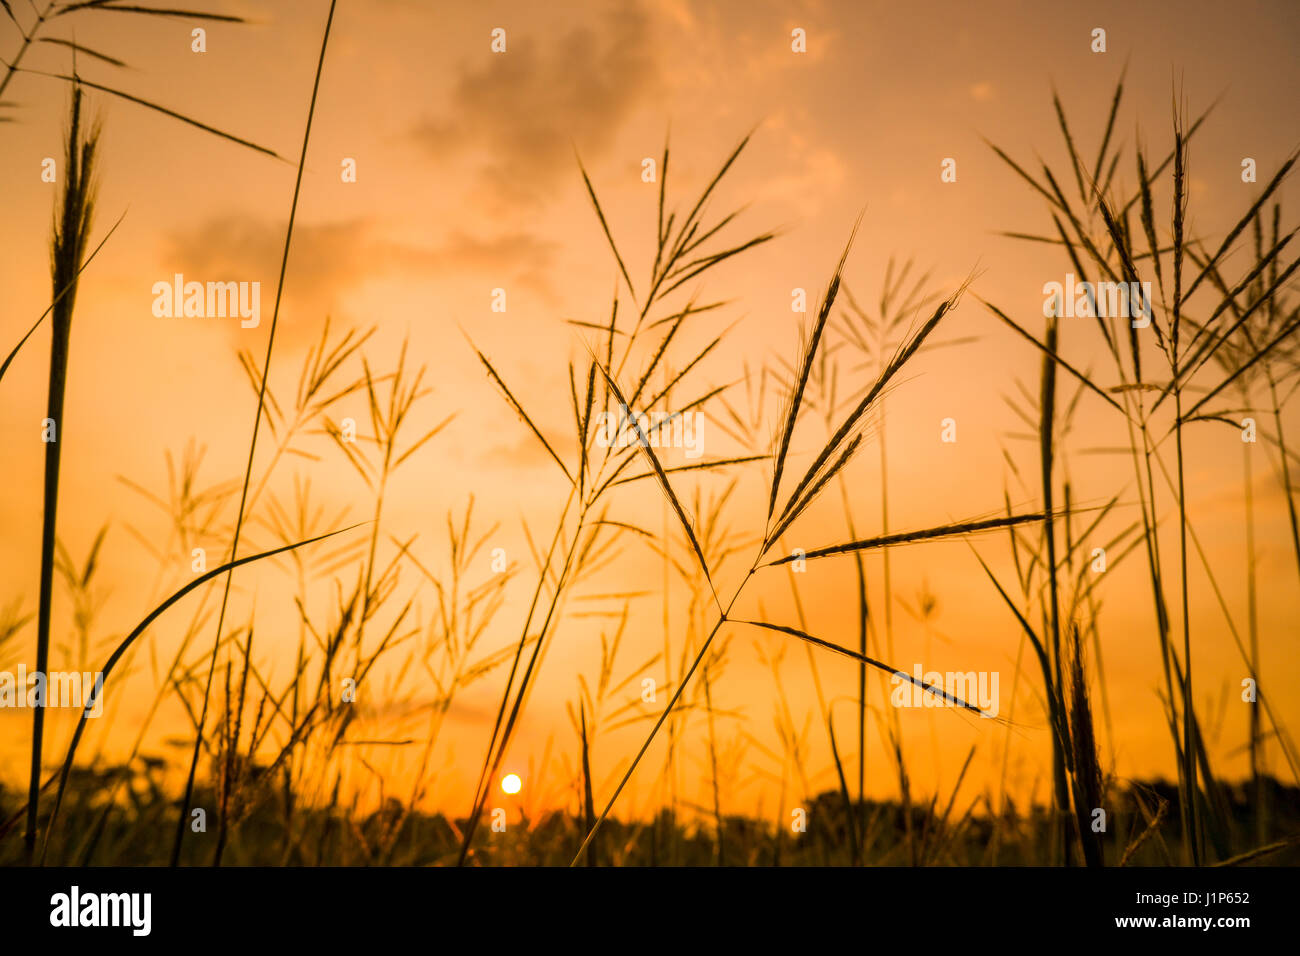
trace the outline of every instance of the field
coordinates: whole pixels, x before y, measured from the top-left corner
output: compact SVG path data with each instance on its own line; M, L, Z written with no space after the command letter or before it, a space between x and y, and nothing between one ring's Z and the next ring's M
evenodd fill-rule
M1021 63L965 88L962 110L1032 87L1036 113L904 160L925 172L899 186L803 145L870 114L866 93L764 102L700 103L687 66L643 38L686 26L710 44L709 14L680 4L597 7L569 33L457 20L442 39L467 51L447 119L412 113L405 140L366 125L406 108L367 90L422 70L401 38L420 10L303 1L277 19L234 2L196 10L15 0L1 10L0 153L25 177L2 229L15 292L0 315L0 415L8 489L0 525L0 863L8 865L364 866L1180 866L1300 864L1300 754L1295 745L1300 529L1296 500L1300 309L1291 207L1295 130L1285 79L1249 108L1124 54L1069 19L1037 41L1068 43L1096 67L1085 89ZM816 9L754 17L771 35L752 61L829 72L854 59ZM302 112L286 116L232 79L258 61L291 82ZM621 129L640 146L620 153L598 114L648 75ZM457 143L478 135L485 166L457 177ZM393 50L390 64L364 63L365 49ZM199 228L187 202L211 204Z

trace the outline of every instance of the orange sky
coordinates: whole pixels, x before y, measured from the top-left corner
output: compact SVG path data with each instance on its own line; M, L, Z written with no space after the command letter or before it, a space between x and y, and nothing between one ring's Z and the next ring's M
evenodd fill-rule
M1177 85L1193 115L1219 101L1191 147L1191 231L1218 240L1261 188L1240 182L1241 157L1256 158L1262 184L1295 148L1300 18L1294 3L855 3L586 3L579 9L517 3L342 2L334 23L306 165L271 383L289 393L327 314L336 328L378 326L365 351L374 368L389 368L403 339L434 390L419 414L423 428L458 413L390 488L384 526L437 567L448 508L460 513L472 492L480 529L502 522L490 543L531 569L521 515L536 537L548 535L565 494L563 476L485 378L464 338L470 336L572 461L567 361L584 357L581 335L563 320L605 321L616 272L576 168L575 149L592 177L635 282L651 265L656 187L641 182L642 158L657 155L671 128L670 192L684 205L747 131L754 139L712 203L715 215L747 203L735 234L781 227L781 238L710 274L700 296L732 301L685 338L680 356L740 320L694 381L717 385L799 347L789 290L821 294L860 209L867 210L845 272L850 288L875 297L889 256L913 257L946 295L976 269L974 291L1040 331L1043 282L1064 279L1063 256L998 235L1001 230L1040 232L1050 223L1038 198L982 143L985 136L1021 159L1064 160L1049 91L1058 89L1083 154L1095 155L1114 84L1127 63L1126 94L1114 137L1162 156L1171 148L1170 95ZM205 483L241 475L255 401L235 354L263 352L295 169L123 101L94 95L105 130L95 242L125 210L123 224L82 278L73 330L59 536L79 559L107 520L97 645L110 647L161 595L157 565L127 529L161 541L167 522L117 477L165 489L164 451L205 444ZM76 41L126 60L129 70L81 61L82 73L296 158L327 5L323 0L211 0L207 7L249 17L251 25L208 25L206 54L191 53L190 22L89 13L76 17ZM979 340L922 357L888 399L892 529L929 526L1001 508L1005 449L1032 475L1036 450L1007 436L1022 428L1006 402L1019 378L1037 391L1038 357L967 296L940 336ZM55 188L40 179L41 158L59 155L67 91L59 81L21 73L6 93L18 122L0 125L4 352L49 303L47 240ZM939 600L928 630L896 609L898 666L1001 671L1005 717L1019 632L963 542L902 549L893 556L894 590L912 605L925 587ZM1174 772L1157 691L1159 664L1145 568L1135 556L1104 587L1103 645L1118 774L1129 778ZM35 612L48 325L30 340L1 384L0 602ZM543 755L574 752L565 703L599 666L599 620L571 615L558 631L510 759L530 792L567 799L568 778ZM1245 618L1240 440L1222 426L1201 426L1189 435L1190 511L1239 626ZM1295 568L1271 452L1260 444L1255 486L1265 686L1297 686ZM1193 580L1193 653L1210 730L1227 693L1215 748L1223 773L1243 774L1246 718L1234 691L1245 671L1205 580ZM951 787L967 749L978 745L966 796L996 785L1005 733L943 711L905 714L912 775L921 791ZM725 735L747 732L774 749L775 688L754 647L777 650L780 636L737 630L714 703L734 711ZM500 674L459 697L437 755L437 801L463 813L501 686ZM228 319L155 319L151 286L180 272L188 278L261 281L263 323L249 330ZM266 661L283 676L296 631L291 576L267 565L238 571L232 622L255 618ZM651 550L636 544L588 592L654 590L639 602L618 667L629 668L662 649L661 567ZM812 564L799 584L813 633L853 644L852 562ZM334 449L319 441L320 461L293 460L272 485L287 496L296 468L331 507L361 521L372 508L364 487ZM1023 684L1010 762L1014 785L1046 795L1048 734ZM1137 518L1127 459L1071 455L1076 499L1095 505L1124 490L1125 524ZM109 701L110 748L130 737L152 695L148 650ZM724 809L774 807L773 762L751 746ZM880 530L876 447L849 471L856 518L864 535ZM843 539L837 500L827 499L785 541L809 550ZM846 738L857 668L828 656L818 666ZM1124 442L1102 404L1084 398L1072 447ZM803 647L790 647L783 672L798 723L816 704ZM500 648L517 636L532 584L524 573L484 642ZM767 477L760 468L743 481L727 514L738 531L761 512ZM1095 330L1063 320L1063 349L1103 367ZM625 518L662 528L662 501L650 489L621 498ZM595 777L603 782L641 729L600 739ZM834 767L813 717L813 789L834 786ZM30 717L0 714L4 754L24 752ZM786 581L753 592L773 619L792 621ZM702 722L690 723L687 790L704 777ZM873 732L868 787L880 795L895 789ZM640 772L625 810L652 800L659 756ZM29 54L25 67L63 71L67 52L50 45ZM1010 557L1002 535L977 544L1009 578ZM809 420L794 447L806 463L822 435ZM706 432L708 458L736 452L717 429ZM179 710L158 721L159 738L185 730ZM1300 704L1279 696L1273 706L1294 727ZM0 24L0 52L8 59L20 38ZM177 622L165 623L149 639L171 648ZM1108 30L1108 52L1089 51L1092 28ZM490 53L492 28L507 29L507 53ZM342 158L356 158L357 183L339 181ZM941 420L957 420L957 443L939 442ZM790 52L793 28L807 30L808 53ZM957 182L939 181L943 158L957 159ZM508 312L490 311L494 288L508 291ZM163 580L179 582L188 557L178 555ZM30 667L35 627L19 638ZM55 616L65 627L72 610L60 596ZM879 558L871 558L872 591L880 594ZM4 776L19 779L26 765L16 756ZM400 774L407 756L378 755ZM334 412L364 416L361 399Z

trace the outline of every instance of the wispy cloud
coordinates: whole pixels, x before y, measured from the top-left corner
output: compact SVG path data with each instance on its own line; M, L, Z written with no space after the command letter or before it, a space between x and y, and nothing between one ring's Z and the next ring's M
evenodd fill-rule
M476 61L459 75L446 113L421 120L412 130L413 137L431 155L442 160L465 154L478 163L484 197L501 205L537 205L560 176L572 172L574 144L586 154L597 154L610 146L622 123L654 85L659 73L651 22L637 5L618 5L598 23L576 27L553 42L535 34L508 35L507 52Z
M368 280L398 276L416 280L452 275L480 274L500 284L519 284L551 298L555 297L548 279L558 252L558 243L521 230L483 236L454 229L440 244L426 246L382 237L377 223L363 218L332 223L296 225L285 296L295 302L295 311L333 312L346 293ZM283 241L283 224L245 217L226 217L203 221L187 231L173 234L165 241L158 262L164 273L180 272L200 281L260 280L267 295L272 292Z

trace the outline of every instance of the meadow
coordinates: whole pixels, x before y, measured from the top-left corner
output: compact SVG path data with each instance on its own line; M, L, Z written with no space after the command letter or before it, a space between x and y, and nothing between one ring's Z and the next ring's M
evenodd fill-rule
M679 186L673 171L691 145L663 139L653 219L617 220L580 157L573 161L617 283L610 297L568 323L573 355L546 390L513 382L499 353L447 328L483 375L480 395L544 458L559 491L549 512L526 516L527 555L498 554L494 504L477 497L427 515L438 544L393 516L395 490L427 464L459 410L438 397L417 349L376 350L374 326L337 326L324 316L300 369L277 358L276 336L320 82L334 42L330 3L299 155L282 159L297 167L275 290L260 299L264 350L237 354L249 387L246 468L214 479L198 443L166 449L166 489L144 475L125 477L166 531L139 536L158 558L136 576L155 582L156 601L132 621L100 622L97 597L107 525L84 555L71 554L60 537L65 405L80 289L97 278L89 268L118 228L95 203L103 168L95 103L113 97L259 155L273 151L194 117L82 78L77 63L113 55L68 39L66 136L49 243L51 304L40 318L6 315L0 403L14 362L48 364L38 547L39 586L0 609L0 667L102 673L105 719L31 707L27 787L0 786L0 863L20 864L261 865L1131 866L1300 864L1300 759L1281 712L1286 693L1262 663L1261 595L1296 593L1300 545L1293 479L1294 390L1300 377L1294 247L1280 196L1297 156L1266 175L1220 235L1192 229L1188 169L1207 110L1190 110L1177 90L1167 123L1126 146L1116 133L1124 79L1085 137L1050 95L1066 164L1032 163L991 142L1009 189L1030 190L1042 204L1040 225L989 224L1019 241L1049 248L1073 283L1046 288L1041 315L982 298L977 249L967 280L941 288L907 256L865 263L853 251L872 218L846 213L840 247L784 349L755 358L734 322L735 266L786 237L718 203L723 185L755 147L744 134L701 183ZM888 413L932 354L969 348L954 314L981 313L1037 362L1037 380L1015 383L1003 492L980 512L904 525L890 506L899 489L886 435L913 425ZM936 598L893 574L895 553L963 543L969 576L998 601L1016 641L1014 671L979 675L947 641L916 671L895 645L898 631L932 620ZM1119 570L1142 583L1151 631L1121 637L1158 650L1157 692L1176 780L1121 776L1105 673L1108 576ZM567 665L550 652L595 620L599 666L567 674L571 734L526 777L550 780L549 798L500 807L540 676ZM1243 561L1225 567L1202 548L1185 444L1212 429L1241 461ZM905 729L919 705L974 728L1003 761L1000 787L963 787L974 747L940 790L916 787L917 766L933 758ZM772 677L772 733L761 739L721 697L737 646L752 639ZM1193 646L1193 630L1236 651L1232 691L1250 708L1246 738L1224 741ZM54 3L32 14L4 6L24 36L0 83L0 100L21 90L23 52L84 12L155 15L114 4ZM1285 574L1256 565L1260 478L1279 484L1290 548ZM443 733L468 691L490 693L478 752L449 754ZM1040 787L1018 792L1007 779L1013 741L1032 732L1046 741ZM836 566L846 627L820 628L807 574ZM312 478L327 470L352 477L365 493L346 511L313 494ZM1105 454L1113 487L1079 498L1077 461ZM729 810L752 776L778 792L762 814ZM278 605L294 623L265 634L255 623L254 605ZM796 677L816 687L808 713L791 708L785 685ZM1220 615L1197 620L1192 591L1206 581ZM437 778L453 759L476 784L451 792ZM126 695L146 708L139 725L112 721ZM852 675L852 697L822 692L830 674ZM811 516L839 532L814 548L806 529ZM1227 751L1249 755L1244 778L1221 770ZM1150 290L1107 305L1103 287ZM121 758L106 747L107 725L128 743ZM1242 601L1224 578L1245 576ZM628 806L633 777L650 782ZM889 757L868 765L873 739Z

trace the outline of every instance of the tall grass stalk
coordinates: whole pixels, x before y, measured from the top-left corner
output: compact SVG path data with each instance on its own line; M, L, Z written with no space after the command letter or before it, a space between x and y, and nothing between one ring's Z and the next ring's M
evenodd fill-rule
M331 0L321 45L304 132L289 215L265 357L263 364L260 389L249 446L249 451L230 551L231 562L238 558L238 546L243 525L258 437L266 400L266 385L273 351L294 223L297 211L305 162L322 72L337 0ZM183 796L180 807L170 860L172 866L178 866L187 827L211 690L229 597L232 575L228 572L224 579L223 594L208 669L199 721Z
M36 671L43 675L48 669L61 450L67 436L64 412L72 324L79 274L83 265L94 209L94 189L99 135L97 127L83 128L81 87L74 85L64 155L64 185L51 243L51 269L56 300L52 313L52 337L48 383L46 427L51 430L45 448ZM28 862L33 858L36 843L40 795L45 706L34 707L25 845Z

